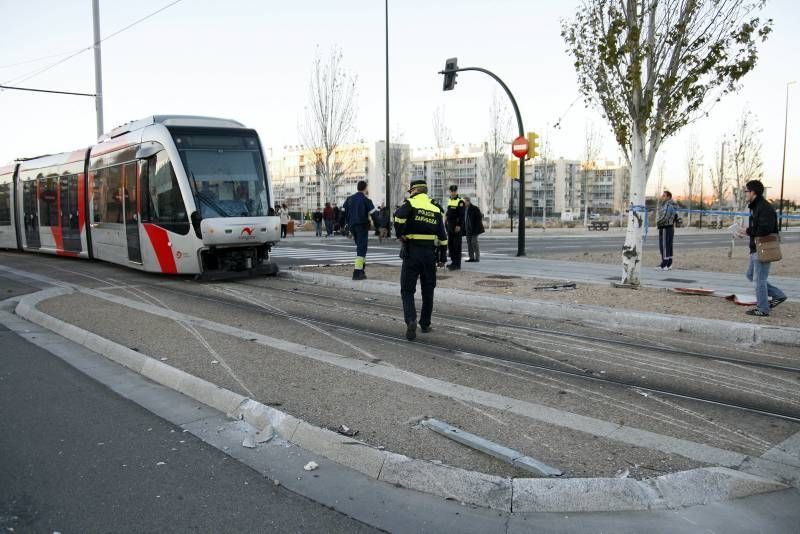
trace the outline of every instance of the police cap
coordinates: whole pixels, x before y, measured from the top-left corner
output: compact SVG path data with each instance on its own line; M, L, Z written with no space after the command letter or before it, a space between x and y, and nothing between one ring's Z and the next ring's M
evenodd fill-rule
M414 180L410 182L409 192L410 191L417 187L422 186L427 186L427 184L425 180Z

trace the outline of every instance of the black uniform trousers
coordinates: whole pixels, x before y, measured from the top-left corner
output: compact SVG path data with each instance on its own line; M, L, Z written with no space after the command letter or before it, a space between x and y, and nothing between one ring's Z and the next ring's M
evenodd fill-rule
M414 296L418 279L420 279L422 302L422 306L419 321L420 326L430 326L433 306L434 290L436 283L436 249L432 241L416 242L412 240L404 244L403 261L401 269L401 295L405 322L409 323L417 320Z
M452 265L460 267L462 254L462 247L463 227L460 232L455 232L453 224L447 224L448 250Z

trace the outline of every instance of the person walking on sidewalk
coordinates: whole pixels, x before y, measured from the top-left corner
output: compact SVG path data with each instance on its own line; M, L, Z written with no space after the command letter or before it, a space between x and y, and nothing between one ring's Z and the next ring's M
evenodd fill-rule
M311 216L315 227L315 233L316 237L322 237L322 233L323 213L318 205L316 209Z
M394 215L395 234L402 244L400 255L402 261L400 285L407 339L412 342L416 337L417 323L424 334L430 332L434 293L436 282L436 269L445 265L447 254L447 237L443 222L443 212L441 207L427 195L428 188L425 180L415 180L410 183L409 196L397 210ZM418 278L420 282L422 297L422 305L418 324L414 297Z
M357 192L348 198L345 204L346 210L344 211L346 219L345 223L353 237L356 247L356 257L354 263L353 280L366 280L365 266L369 234L370 216L376 228L380 228L381 224L377 209L368 197L367 182L362 180L357 183Z
M333 223L334 217L333 210L331 206L330 202L326 202L325 207L323 211L323 218L326 230L326 237L330 237L333 232Z
M466 237L468 249L468 253L469 259L465 262L480 262L480 253L478 240L478 236L485 232L482 220L483 216L478 206L473 205L469 197L464 197L465 212L464 223L464 234Z
M449 199L447 204L446 219L446 226L448 237L448 245L451 263L447 266L448 270L459 270L461 267L462 245L462 239L464 224L464 217L465 209L463 200L458 194L457 185L449 185Z
M777 216L774 208L764 197L764 187L761 181L757 180L747 181L745 186L746 198L750 212L748 225L743 234L749 236L750 257L746 277L754 283L757 302L756 308L746 311L748 315L763 317L770 316L770 309L775 307L787 300L786 294L778 288L767 281L771 263L759 260L756 243L756 238L779 234ZM772 296L772 303L768 301Z
M290 218L287 206L286 204L282 204L278 210L278 214L280 218L281 232L281 238L287 238L288 225Z
M671 192L665 189L661 196L661 205L658 211L657 224L659 235L659 247L661 255L661 263L658 270L671 270L673 261L673 251L674 229L675 222L677 218L677 207L675 202L673 201Z

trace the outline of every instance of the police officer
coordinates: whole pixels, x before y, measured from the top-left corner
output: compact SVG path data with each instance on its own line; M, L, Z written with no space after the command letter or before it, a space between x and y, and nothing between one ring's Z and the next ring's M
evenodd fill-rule
M365 265L369 232L369 220L371 216L376 228L380 228L381 224L377 209L367 195L367 182L362 180L357 183L357 192L349 197L345 203L346 208L345 212L346 224L355 241L356 253L352 280L366 280Z
M407 326L406 337L410 342L416 338L417 320L414 297L418 277L420 280L422 299L422 307L419 319L419 324L423 333L431 332L431 319L437 266L442 267L446 263L447 245L447 236L444 229L442 208L427 195L427 183L423 180L416 180L411 182L409 191L410 195L396 211L394 216L395 234L402 243L400 256L403 260L401 271L401 294L405 321Z
M462 238L464 226L465 206L463 199L458 194L457 189L457 185L449 185L449 199L447 205L446 217L448 240L448 245L451 262L448 266L448 270L459 270L461 266Z

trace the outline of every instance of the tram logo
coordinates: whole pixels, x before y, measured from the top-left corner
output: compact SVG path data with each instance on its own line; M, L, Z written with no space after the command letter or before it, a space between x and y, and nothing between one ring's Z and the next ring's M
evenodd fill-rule
M240 239L243 240L251 240L256 238L252 235L255 229L255 227L244 227L241 232L240 235Z

